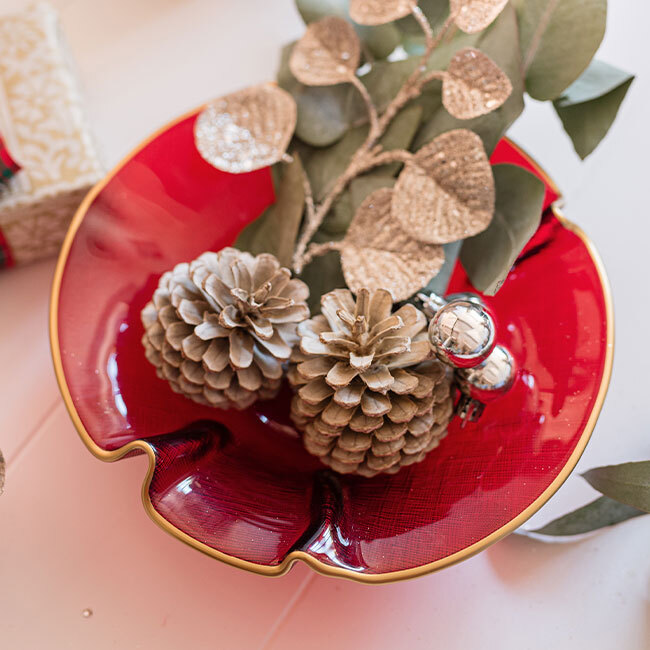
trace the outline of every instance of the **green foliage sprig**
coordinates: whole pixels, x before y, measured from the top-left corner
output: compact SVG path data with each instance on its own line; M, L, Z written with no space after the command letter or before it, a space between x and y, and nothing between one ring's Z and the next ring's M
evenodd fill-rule
M262 244L286 263L291 249L291 266L311 287L314 300L327 291L347 284L354 291L362 287L389 289L396 300L405 300L422 288L443 292L458 255L474 286L488 295L498 291L514 262L540 222L542 183L523 170L491 170L488 156L524 109L524 94L553 104L580 157L589 155L606 134L632 81L632 76L593 59L604 34L607 11L605 0L297 0L298 9L308 25L303 38L283 50L277 86L268 84L242 90L215 101L197 120L197 146L202 155L218 168L237 174L273 164L278 201L243 232L237 246L254 250Z
M532 530L519 530L521 534L529 535L537 539L571 537L595 531L650 513L650 460L596 468L586 472L583 476L591 486L604 495L576 510L552 521L540 528Z
M431 28L429 36L412 14L378 25L358 25L349 15L359 11L349 0L295 0L299 11L308 25L332 15L348 20L361 40L362 66L356 76L360 84L308 85L300 82L292 72L289 64L295 43L283 49L277 83L294 97L298 108L298 120L291 148L299 153L316 202L324 200L369 135L371 121L360 85L378 113L385 112L421 64L427 72L446 69L457 52L471 47L487 55L509 78L512 90L507 100L497 109L467 120L454 117L443 105L443 82L430 78L419 95L400 106L379 142L385 151L400 150L414 153L444 133L459 128L470 129L480 136L488 155L523 111L525 94L542 101L551 101L580 156L584 158L592 152L608 131L634 77L593 59L604 34L607 11L606 0L510 0L487 28L468 33L451 20L448 0L420 0L417 5ZM494 294L539 222L540 186L525 177L526 171L496 174L497 215L487 231L460 243L444 244L446 261L428 287L443 292L458 255L477 289ZM376 189L394 186L403 161L393 160L361 172L333 198L321 223L309 239L316 245L342 240L361 202ZM329 252L301 270L315 295L344 284L338 252ZM509 217L499 216L499 206L507 203ZM374 7L388 5L406 7L409 3L371 3ZM476 2L459 1L455 6L473 6ZM434 49L430 47L431 35L438 40Z

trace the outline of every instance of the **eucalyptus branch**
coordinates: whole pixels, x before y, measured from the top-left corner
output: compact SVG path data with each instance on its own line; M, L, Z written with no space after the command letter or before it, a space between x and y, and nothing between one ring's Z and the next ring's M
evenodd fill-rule
M303 257L303 264L307 265L315 258L323 255L329 252L342 249L342 242L331 241L321 244L311 243Z
M305 197L305 202L307 214L307 219L314 219L315 214L315 206L312 187L306 172L302 170L303 189Z
M443 80L447 74L445 71L434 70L421 77L420 82L420 86L422 87L431 81L436 79Z
M394 162L399 162L406 163L413 159L413 154L406 150L382 151L379 146L371 151L362 164L360 164L356 173L362 173L376 167ZM325 243L309 245L299 261L299 266L295 270L299 272L316 257L322 256L328 252L341 249L341 242L330 241ZM327 214L333 202L340 192L333 190L326 200L319 208L317 214L310 211L308 206L307 215L308 223L311 219L312 227L317 229L320 224L320 214L324 211L322 218ZM308 237L307 230L302 237ZM308 239L305 244L307 247ZM296 262L294 259L294 267Z
M293 259L293 266L296 273L300 273L306 264L305 257L305 251L309 242L316 232L338 196L343 192L350 180L361 173L361 167L358 167L358 156L354 156L350 165L346 171L337 180L332 189L323 201L315 210L310 213L308 208L306 221L302 232L298 240Z
M408 78L396 96L386 109L380 120L379 129L382 133L398 113L407 103L421 94L423 86L437 76L429 77L432 73L424 75L428 61L432 53L440 44L449 30L455 23L455 14L451 13L435 37L428 21L417 5L412 13L424 31L426 42L426 48L419 65Z
M449 30L455 23L457 17L456 13L452 12L445 21L441 27L438 33L433 40L430 48L425 55L427 60L432 51L439 46Z
M369 137L378 131L378 117L377 110L367 89L360 79L355 74L352 83L357 89L361 95L367 109L369 117L370 125Z
M426 41L426 48L425 57L428 58L428 56L434 48L435 44L433 31L429 22L419 6L417 5L412 9L412 14L424 33Z
M394 162L399 162L406 163L413 159L413 155L411 152L404 150L392 150L394 151L381 152L374 155L368 164L372 166L368 169L375 167Z
M432 52L441 42L454 22L455 16L452 12L435 36L428 20L421 10L416 6L413 11L413 16L423 30L426 41L426 49L418 66L407 79L398 93L380 117L369 93L362 81L356 75L351 82L359 91L368 110L370 125L368 136L365 141L353 156L346 170L340 175L323 201L318 206L314 205L311 187L306 195L307 211L305 223L296 246L293 259L293 266L296 273L300 273L313 258L335 248L336 242L310 246L307 252L307 246L329 212L334 202L346 188L351 180L373 168L391 162L408 162L412 156L408 151L392 151L384 152L378 142L398 112L410 101L420 95L425 84L436 78L442 78L443 72L435 71L425 74L426 66Z

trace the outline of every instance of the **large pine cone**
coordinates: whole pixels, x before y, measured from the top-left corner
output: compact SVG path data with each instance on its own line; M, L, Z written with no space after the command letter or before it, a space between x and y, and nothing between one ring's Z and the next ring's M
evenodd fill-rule
M291 279L290 270L281 267L279 261L271 254L252 255L229 247L217 253L205 253L189 264L183 263L163 275L150 303L141 311L145 332L142 340L147 358L156 367L158 376L169 382L173 390L201 403L216 407L245 409L258 399L268 399L277 395L283 374L283 362L288 360L297 339L296 326L310 315L306 302L309 292L307 287L301 280Z
M322 297L322 314L299 325L300 345L292 353L289 380L297 392L292 402L291 415L295 424L304 434L303 439L307 450L333 469L342 473L355 473L369 477L383 472L396 473L401 467L421 461L446 434L453 408L450 377L445 365L433 359L426 332L427 320L424 314L409 303L392 314L393 303L390 292L359 290L356 302L349 290L338 289Z

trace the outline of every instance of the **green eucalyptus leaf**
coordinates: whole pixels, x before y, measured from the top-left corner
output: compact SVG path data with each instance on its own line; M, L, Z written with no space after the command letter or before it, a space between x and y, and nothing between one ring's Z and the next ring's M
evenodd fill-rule
M402 34L394 24L388 24L377 26L362 26L354 24L355 29L360 37L367 58L384 59L390 55L400 43L402 38Z
M298 155L294 154L293 162L283 166L275 165L273 169L276 192L276 201L257 219L246 227L240 234L235 243L235 247L248 251L256 255L265 252L275 255L283 266L290 266L304 208L305 197L303 179L304 171Z
M417 132L420 125L423 112L423 106L415 104L410 104L401 110L390 123L385 133L379 141L385 151L402 150L408 150ZM395 174L402 168L402 163L396 162L381 167L380 170L383 174Z
M380 169L355 179L351 182L348 190L351 198L351 206L355 214L365 199L372 193L379 189L393 187L396 181L396 177L383 173Z
M457 260L459 256L463 241L457 241L449 243L443 245L445 260L439 272L427 285L423 290L424 293L435 293L441 296L446 294L451 276L455 268Z
M360 77L372 98L375 105L380 112L384 110L399 92L404 83L419 64L419 57L410 57L402 60L392 62L380 61L373 64L368 72Z
M650 461L634 462L617 465L601 467L590 470L584 474L584 478L598 491L610 498L646 512L650 512Z
M570 137L580 158L585 159L598 145L608 132L634 79L633 75L600 61L593 61L587 69L554 103L554 107L562 122L565 130Z
M297 137L293 137L287 150L292 154L297 151L304 169L306 169L307 163L316 149L315 147L304 142Z
M349 0L296 0L296 6L305 24L319 20L327 16L338 16L352 23L364 47L365 53L373 58L383 59L389 55L400 43L402 35L394 24L389 24L370 27L358 25L352 21L349 15Z
M329 235L333 239L339 239L344 235L354 215L354 210L352 206L351 194L347 189L336 199L330 211L323 221L320 227L320 231Z
M347 88L339 85L326 87L303 87L292 93L298 106L298 116L295 133L303 141L317 147L327 146L339 140L346 132L350 126L350 119L348 107L351 102L350 95Z
M560 537L580 535L614 525L645 514L645 512L603 496L584 506L552 521L541 528L525 532L537 535Z
M308 304L313 315L320 312L320 302L321 296L328 292L338 288L346 288L346 284L341 267L340 256L338 252L333 251L316 258L309 264L305 267L299 277L307 284L310 290L310 295L308 300ZM314 241L329 242L330 238L315 236Z
M425 53L426 47L426 40L424 36L414 35L413 36L406 34L403 39L401 45L407 56L421 56Z
M278 84L293 96L298 108L298 116L295 134L305 143L319 147L327 146L339 140L350 127L353 115L360 112L358 91L349 84L341 84L330 86L307 86L299 82L291 73L288 62L295 42L283 47L277 78Z
M515 12L509 4L493 24L482 33L471 35L461 32L451 41L434 52L427 66L430 70L446 68L453 55L460 49L466 47L474 47L485 53L501 68L511 81L513 88L512 94L500 108L485 115L469 120L460 120L451 116L441 104L441 82L432 82L425 91L424 96L428 101L431 113L423 119L423 124L414 141L414 148L419 149L439 135L453 129L464 128L474 131L482 138L487 153L491 154L499 141L511 125L519 116L524 109L523 94L524 90L521 75L521 57L517 42L517 24Z
M518 14L523 65L528 93L537 100L554 100L582 74L597 51L605 32L607 12L607 0L512 0Z
M634 79L634 75L602 61L593 60L585 72L554 102L559 108L589 102L599 98L618 88L625 83Z
M345 170L348 166L352 157L356 151L365 141L368 130L367 125L351 129L337 142L331 146L315 150L310 157L305 166L316 201L321 202L337 179Z
M296 0L296 6L305 24L317 21L327 16L337 16L350 21L348 8L349 4L349 0Z
M545 192L544 184L535 176L521 167L506 164L493 166L496 190L495 214L491 223L485 231L464 241L460 255L461 262L475 288L488 295L495 295L503 283L514 263L525 245L535 232L540 222Z

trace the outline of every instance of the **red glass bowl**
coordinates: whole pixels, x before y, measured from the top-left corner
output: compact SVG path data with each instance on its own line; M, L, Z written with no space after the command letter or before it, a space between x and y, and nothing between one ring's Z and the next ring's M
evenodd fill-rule
M492 161L517 163L538 173L548 187L543 221L496 298L485 298L497 320L499 341L513 351L519 370L513 390L487 408L480 422L462 428L456 421L440 447L423 462L390 476L369 479L335 475L306 453L288 419L288 393L241 413L204 408L173 393L143 356L139 314L164 271L207 250L216 250L232 242L239 230L275 199L269 169L238 176L219 172L201 159L193 144L194 113L171 124L142 145L92 190L74 219L61 253L53 287L50 328L54 363L63 398L84 443L99 459L111 461L144 451L151 461L143 488L144 507L157 524L181 540L232 565L266 575L281 575L298 559L322 573L368 582L387 582L427 573L467 558L518 527L550 498L572 470L590 437L605 395L612 365L613 316L605 274L594 250L583 234L550 207L559 194L550 180L514 144L502 142ZM460 266L453 275L450 291L472 289Z

